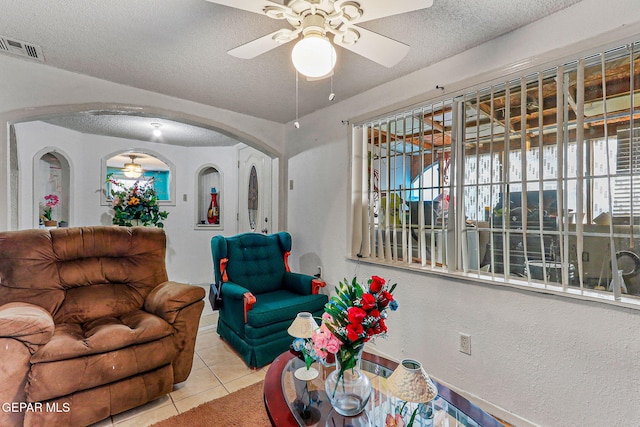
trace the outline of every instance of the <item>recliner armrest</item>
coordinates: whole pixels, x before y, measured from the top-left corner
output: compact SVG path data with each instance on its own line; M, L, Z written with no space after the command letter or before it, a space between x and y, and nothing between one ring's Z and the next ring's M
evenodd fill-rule
M283 280L283 284L285 288L293 292L303 295L315 294L319 288L324 286L324 281L308 275L297 273L285 272Z
M205 290L201 287L170 281L168 281L161 284L152 290L147 297L144 304L144 310L154 314L173 324L180 310L205 298Z
M32 304L21 302L11 302L0 307L0 337L5 338L12 338L22 342L26 346L32 355L40 346L49 342L54 333L55 325L52 317L50 313L42 307Z

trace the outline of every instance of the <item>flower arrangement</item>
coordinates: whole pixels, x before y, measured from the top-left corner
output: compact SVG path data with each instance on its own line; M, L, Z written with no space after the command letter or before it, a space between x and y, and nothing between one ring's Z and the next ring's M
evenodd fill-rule
M326 358L328 354L334 354L339 363L338 383L346 370L354 368L357 364L359 355L366 342L373 338L386 335L387 329L385 321L387 317L387 309L394 311L399 307L392 294L397 284L389 286L384 279L373 275L368 281L368 290L364 290L354 277L350 283L345 279L336 289L336 295L332 297L326 305L320 328L312 334L313 347L317 355L322 358Z
M53 207L54 207L59 204L59 199L57 195L51 194L44 196L45 202L46 202L44 207L43 208L43 216L46 220L51 221L52 219L52 213Z
M137 180L130 188L126 186L122 183L115 180L109 175L107 180L117 189L111 189L112 203L114 211L113 224L121 226L133 226L133 220L144 226L152 225L161 228L165 227L162 221L166 219L169 213L165 211L160 211L156 192L153 186L153 177L146 185L141 186Z

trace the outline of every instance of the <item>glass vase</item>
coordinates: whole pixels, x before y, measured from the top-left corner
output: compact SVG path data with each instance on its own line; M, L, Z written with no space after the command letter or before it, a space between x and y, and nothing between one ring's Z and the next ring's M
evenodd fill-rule
M325 390L331 404L335 411L344 416L354 416L362 412L366 406L369 400L372 391L372 387L369 379L361 370L361 363L363 347L352 353L347 352L346 356L340 352L336 355L336 368L327 378L325 382ZM345 368L354 362L349 359L355 359L355 365L351 368Z

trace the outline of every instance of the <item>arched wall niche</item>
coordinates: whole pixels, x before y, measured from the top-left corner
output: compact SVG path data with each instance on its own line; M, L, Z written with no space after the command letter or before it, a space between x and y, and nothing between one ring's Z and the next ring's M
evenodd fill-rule
M223 229L223 218L221 206L224 204L223 195L219 192L224 186L222 168L216 164L210 163L200 165L195 174L194 196L196 201L195 204L195 229L205 230L210 228ZM214 188L216 189L217 213L215 220L208 218L208 211L210 207L212 199L211 192Z
M58 198L58 204L51 209L51 219L60 223L62 220L68 224L73 222L71 215L72 210L71 207L73 190L72 185L73 180L72 177L73 169L69 160L69 156L56 147L45 147L36 153L33 159L33 189L32 193L33 199L33 227L38 228L41 224L41 218L43 221L44 208L47 202L45 197L52 195Z

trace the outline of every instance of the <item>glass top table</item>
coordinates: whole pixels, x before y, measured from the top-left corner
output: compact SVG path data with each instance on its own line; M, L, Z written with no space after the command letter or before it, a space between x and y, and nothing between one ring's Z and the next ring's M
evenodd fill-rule
M361 367L370 378L373 390L365 411L356 417L343 417L333 410L324 389L324 380L334 368L315 363L313 365L319 372L319 376L311 381L303 381L294 377L295 370L306 365L293 352L285 352L273 361L265 376L264 395L265 405L272 423L276 427L303 426L336 427L362 426L385 427L398 411L402 410L403 403L390 394L386 386L386 380L397 366L397 362L364 352ZM414 427L505 427L497 419L451 390L434 380L438 390L438 396L420 411L414 422ZM404 410L404 422L408 423L416 404L409 404ZM424 417L426 408L430 416Z

